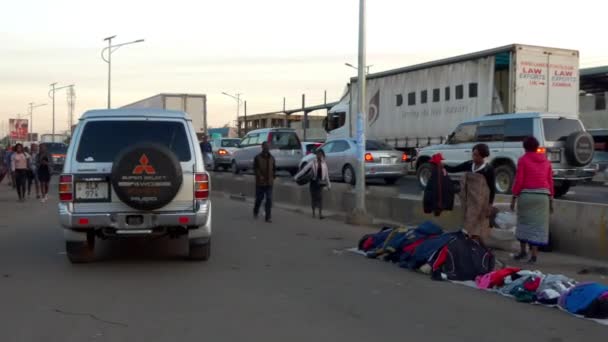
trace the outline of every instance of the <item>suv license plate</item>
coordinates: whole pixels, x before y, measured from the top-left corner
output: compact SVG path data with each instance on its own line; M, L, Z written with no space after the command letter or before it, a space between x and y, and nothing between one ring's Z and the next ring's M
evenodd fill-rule
M76 182L76 199L83 200L101 200L108 199L108 182Z

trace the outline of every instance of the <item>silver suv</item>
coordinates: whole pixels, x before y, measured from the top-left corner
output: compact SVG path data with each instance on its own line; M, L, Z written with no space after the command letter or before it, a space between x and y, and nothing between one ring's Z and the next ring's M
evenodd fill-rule
M64 230L67 255L70 261L76 263L93 261L96 238L120 238L167 235L174 238L186 235L189 240L189 258L197 260L207 260L210 256L211 222L210 179L205 169L201 152L191 120L186 113L151 109L121 109L117 110L95 110L86 112L82 117L67 152L64 168L59 181L59 217Z
M262 129L251 131L243 138L237 150L233 154L232 163L232 171L236 174L253 168L253 163L255 156L261 152L261 146L263 142L269 142L270 152L276 161L277 170L289 171L293 176L298 172L299 164L302 157L302 153L301 144L295 130L286 128L271 128L269 129Z
M447 165L455 165L470 160L473 146L479 143L486 143L490 149L489 163L494 167L496 175L496 192L505 194L510 192L513 184L518 160L524 153L522 143L525 137L534 136L540 143L539 153L545 153L552 164L556 198L566 194L570 188L579 182L591 180L595 176L596 169L590 166L594 153L594 142L592 136L586 132L580 120L574 118L542 113L518 113L516 114L494 114L461 123L450 136L445 144L426 147L419 151L416 166L418 180L421 186L425 187L430 174L429 160L434 153L442 153Z

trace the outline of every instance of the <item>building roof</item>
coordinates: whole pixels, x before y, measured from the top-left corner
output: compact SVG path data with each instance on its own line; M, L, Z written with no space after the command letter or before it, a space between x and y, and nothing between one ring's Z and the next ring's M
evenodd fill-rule
M591 94L608 92L608 66L601 66L597 67L580 69L580 90Z
M89 110L82 115L81 120L93 118L116 117L144 117L167 118L183 118L181 119L191 120L188 114L180 111L176 111L150 108L139 108L135 109L107 109Z

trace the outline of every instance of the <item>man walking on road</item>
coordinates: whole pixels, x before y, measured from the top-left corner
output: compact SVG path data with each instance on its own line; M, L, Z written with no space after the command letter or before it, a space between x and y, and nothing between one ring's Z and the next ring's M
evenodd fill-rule
M253 167L255 173L256 189L256 196L254 210L254 217L257 219L261 203L265 198L265 216L266 222L271 222L272 195L273 187L273 183L276 176L276 165L274 157L269 153L269 146L267 142L262 143L262 152L255 157Z
M206 167L211 167L213 162L213 149L211 144L208 139L208 135L203 135L203 140L200 144L201 151L203 155L204 162Z

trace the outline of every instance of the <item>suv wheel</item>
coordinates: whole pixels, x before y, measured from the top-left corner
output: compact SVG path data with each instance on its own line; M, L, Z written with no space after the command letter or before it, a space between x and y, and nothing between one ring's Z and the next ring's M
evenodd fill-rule
M566 181L562 183L556 183L554 186L554 190L555 196L553 197L558 198L562 197L565 195L569 192L571 185L569 182Z
M511 192L514 180L515 175L515 171L512 166L506 165L501 165L495 169L495 184L496 192L500 194L507 194Z
M231 165L232 173L236 175L237 175L241 172L240 171L237 166L236 161L233 160Z
M88 263L93 261L95 256L94 252L95 240L95 235L92 233L87 233L87 241L66 241L65 245L66 251L67 256L71 263Z
M342 173L343 179L345 183L353 185L353 186L356 185L356 175L354 170L351 165L346 165L343 169Z
M211 241L202 242L197 240L190 240L189 243L189 259L199 261L206 261L210 258L211 250Z
M430 163L426 162L425 162L418 168L416 173L419 184L422 189L425 189L431 176L432 172L432 167Z

